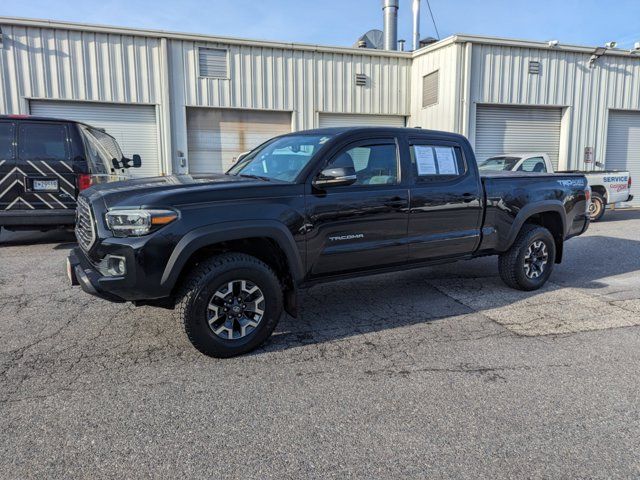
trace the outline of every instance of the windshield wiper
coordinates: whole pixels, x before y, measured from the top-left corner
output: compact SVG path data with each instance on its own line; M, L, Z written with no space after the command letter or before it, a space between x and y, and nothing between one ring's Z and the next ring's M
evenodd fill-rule
M251 174L235 174L238 176L249 178L265 180L266 181L272 181L272 179L270 177L257 175Z

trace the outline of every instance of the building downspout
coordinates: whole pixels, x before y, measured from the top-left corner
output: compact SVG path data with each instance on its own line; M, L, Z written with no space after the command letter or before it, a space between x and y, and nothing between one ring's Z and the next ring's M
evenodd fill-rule
M161 91L160 94L159 117L161 145L162 165L163 174L170 174L174 173L171 134L171 126L170 83L169 66L169 55L167 45L167 39L163 37L160 41L161 73L160 84Z
M462 86L462 97L460 102L461 114L461 126L460 133L468 138L473 146L475 146L475 131L472 132L472 115L471 88L471 84L473 44L467 41L464 45L463 83Z

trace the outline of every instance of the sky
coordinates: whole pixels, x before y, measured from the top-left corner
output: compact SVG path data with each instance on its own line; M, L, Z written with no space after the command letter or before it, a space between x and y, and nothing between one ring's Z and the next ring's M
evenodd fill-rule
M181 0L62 0L1 0L0 5L0 16L10 16L72 21L99 24L281 41L343 46L352 46L360 35L370 29L382 27L381 0ZM621 48L631 48L640 38L640 0L618 0L611 2L604 0L540 0L528 1L486 0L482 1L460 0L430 0L440 37L444 38L455 33L477 34L540 41L556 40L564 44L596 46L615 40ZM399 37L411 42L411 0L400 0L399 25ZM422 1L421 36L437 36L424 0Z

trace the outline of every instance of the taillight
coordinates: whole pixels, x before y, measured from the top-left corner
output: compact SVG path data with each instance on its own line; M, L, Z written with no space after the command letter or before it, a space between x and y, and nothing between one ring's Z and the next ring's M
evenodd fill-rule
M92 175L88 174L78 174L77 179L78 191L82 191L92 186L93 182L93 180Z
M631 189L632 183L632 179L630 175L628 178L628 188Z
M585 198L588 203L591 199L591 188L587 188L585 191Z

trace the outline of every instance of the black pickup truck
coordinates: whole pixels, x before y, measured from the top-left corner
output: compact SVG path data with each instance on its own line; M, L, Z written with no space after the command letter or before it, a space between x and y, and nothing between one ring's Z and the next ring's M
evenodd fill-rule
M584 175L510 172L480 176L472 149L466 138L455 134L417 129L373 128L362 127L322 129L293 133L270 140L240 159L226 174L203 176L181 175L92 186L79 196L76 233L79 244L69 255L67 273L72 284L80 284L84 291L112 301L173 308L193 345L208 356L225 357L241 354L259 346L270 336L284 310L296 317L298 289L319 282L352 276L397 270L488 255L499 255L499 273L508 286L524 290L538 289L547 281L555 264L561 261L565 240L588 229L590 192Z

